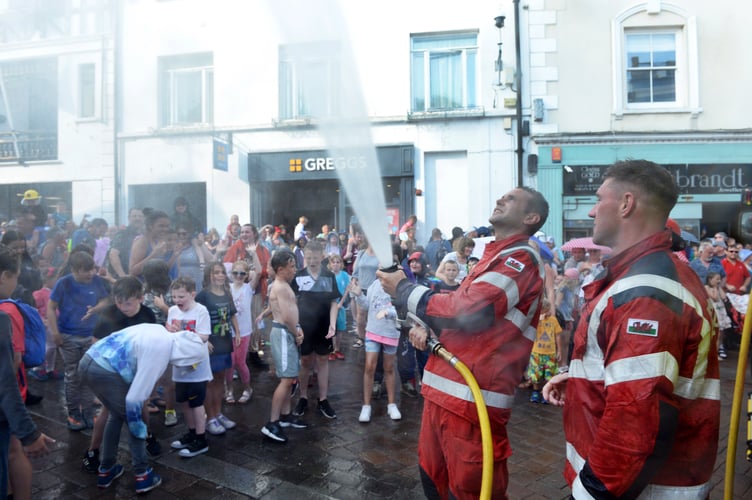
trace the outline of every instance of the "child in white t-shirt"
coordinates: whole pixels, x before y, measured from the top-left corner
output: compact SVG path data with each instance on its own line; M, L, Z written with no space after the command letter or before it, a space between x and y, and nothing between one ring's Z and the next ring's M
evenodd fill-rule
M208 445L205 434L206 426L204 402L206 395L207 382L213 379L208 348L206 358L198 364L184 367L173 366L173 380L175 384L176 401L181 404L188 429L188 433L170 445L178 450L181 457L192 457L208 451ZM166 328L172 332L187 330L197 333L204 342L208 341L211 326L209 314L205 306L195 302L196 290L195 280L188 277L178 277L171 286L173 304L168 311Z

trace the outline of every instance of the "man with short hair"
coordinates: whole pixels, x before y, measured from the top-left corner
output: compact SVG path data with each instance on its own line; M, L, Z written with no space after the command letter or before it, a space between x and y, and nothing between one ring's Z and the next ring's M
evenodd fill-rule
M696 258L690 262L690 266L696 273L703 284L705 283L709 272L718 272L721 276L722 280L725 280L726 276L726 272L720 262L715 256L713 247L711 242L707 241L703 241L699 245Z
M129 267L130 253L133 242L144 230L144 215L142 209L135 207L131 207L128 214L128 226L124 229L116 233L111 242L107 258L108 266L108 272L116 279L124 276L129 273Z
M492 498L505 498L508 481L506 461L512 452L505 428L509 420L516 387L530 357L544 291L544 269L537 250L528 241L548 218L548 204L541 194L528 187L512 189L498 200L489 220L495 231L495 240L486 244L483 256L453 293L441 294L409 281L403 271L377 273L385 291L391 295L398 310L406 310L422 319L448 349L472 369L486 401L493 437L494 456ZM425 366L422 389L424 406L419 444L420 471L424 492L428 498L478 498L481 490L481 435L476 406L464 378L444 361L432 355ZM424 328L412 328L409 338L417 349L425 350L427 334Z
M438 228L433 228L430 241L426 245L424 253L430 273L433 274L438 268L441 261L446 254L452 251L451 245L448 241L444 239L441 230Z
M679 189L670 173L655 163L643 160L619 161L607 170L596 194L597 202L588 215L594 219L593 242L613 249L612 257L605 263L606 271L587 288L583 312L575 335L569 373L556 375L544 387L544 396L550 403L564 407L564 428L567 441L565 476L575 498L708 498L717 453L720 418L720 396L717 342L717 323L702 282L671 252L671 229L666 229L667 217L678 199Z

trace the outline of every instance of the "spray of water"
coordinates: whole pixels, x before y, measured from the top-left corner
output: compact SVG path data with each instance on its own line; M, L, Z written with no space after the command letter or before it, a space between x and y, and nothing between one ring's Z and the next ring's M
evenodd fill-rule
M315 120L330 156L338 159L338 176L363 230L382 265L387 266L393 263L380 170L372 137L365 100L362 94L356 62L350 46L347 25L344 21L337 0L298 1L292 0L269 0L268 4L279 26L280 37L288 47L286 55L295 69L302 99L306 102L310 116ZM322 78L322 64L331 69L327 78Z

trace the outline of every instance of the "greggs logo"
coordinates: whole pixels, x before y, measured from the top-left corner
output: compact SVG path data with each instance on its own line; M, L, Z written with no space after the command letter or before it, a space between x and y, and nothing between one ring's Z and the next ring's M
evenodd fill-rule
M301 159L290 159L289 162L289 171L292 172L300 172L302 169L302 163Z
M329 171L348 168L356 169L365 168L367 164L365 157L341 157L337 158L327 157L313 157L305 159L295 158L289 160L289 172L301 172L304 170L311 172L324 171Z

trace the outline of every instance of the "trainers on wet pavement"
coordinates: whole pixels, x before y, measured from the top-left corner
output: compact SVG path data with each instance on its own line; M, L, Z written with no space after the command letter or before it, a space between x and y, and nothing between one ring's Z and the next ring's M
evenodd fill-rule
M269 422L260 430L263 434L271 439L281 443L287 442L287 437L282 430L278 422Z
M224 415L220 413L221 414L218 414L216 418L219 423L227 430L228 430L232 429L236 427L236 423Z
M184 458L188 458L196 456L200 454L208 452L209 448L205 435L198 436L196 435L194 439L183 448L179 450L179 455Z
M292 412L292 414L296 416L300 416L304 415L308 405L307 398L305 398L301 397Z
M144 473L135 475L136 493L144 493L149 491L155 488L161 484L162 480L160 476L155 473L152 468L148 468Z
M280 427L285 428L291 427L297 429L304 429L308 428L308 424L304 421L299 418L289 414L287 415L281 415L278 422Z
M329 403L327 399L318 401L318 412L326 418L333 419L337 418L336 413Z
M195 431L189 431L180 438L176 440L171 443L171 447L174 449L182 449L188 447L190 443L196 439Z
M208 420L206 424L206 429L210 434L215 435L220 435L226 433L226 428L215 418L211 418L213 419Z
M396 404L388 404L387 410L389 417L393 420L399 420L403 417L402 416Z
M359 422L364 423L366 423L370 422L372 410L370 405L363 405L359 416Z
M84 455L82 462L82 466L85 471L91 473L98 473L100 463L99 458L99 449L94 449L92 450L87 450Z
M165 420L164 425L167 427L173 426L177 424L178 422L177 416L175 410L165 410Z
M101 466L98 472L97 483L98 488L107 488L113 483L115 479L119 478L123 474L124 470L123 466L120 464L115 464L108 470L102 470Z

